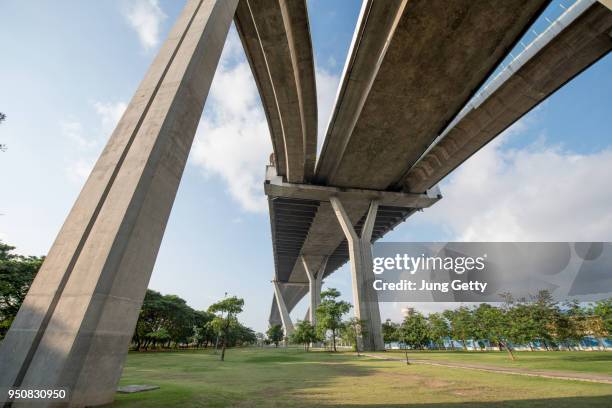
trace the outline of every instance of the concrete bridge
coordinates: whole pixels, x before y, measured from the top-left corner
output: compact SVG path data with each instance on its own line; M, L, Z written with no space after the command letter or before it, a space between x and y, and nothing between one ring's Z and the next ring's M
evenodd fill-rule
M283 184L269 167L265 188L269 199L276 271L275 293L270 316L270 324L282 324L289 333L292 325L288 312L310 291L310 320L320 294L312 292L321 287L313 284L312 271L328 276L350 259L356 314L368 322L363 348L370 350L383 348L378 305L369 285L363 283L372 279L371 261L359 261L370 249L368 244L380 238L415 212L434 204L441 196L435 185L473 154L566 83L608 53L611 48L612 13L602 3L580 0L542 33L498 75L483 87L484 82L548 2L449 2L389 2L365 1L362 10L321 155L318 159L313 184L330 187L329 196L338 200L317 196L320 187ZM352 223L358 236L369 221L374 223L372 236L359 245L346 226ZM405 197L390 205L392 197Z
M439 2L396 0L365 0L320 158L316 161L316 93L313 58L305 0L189 0L117 126L54 243L0 349L0 392L6 397L6 388L67 388L70 406L101 405L112 401L161 240L231 21L235 21L262 98L274 149L273 161L267 170L265 190L269 198L275 265L275 296L270 321L283 323L286 331L291 331L290 310L310 290L311 313L317 303L322 279L350 259L356 315L368 322L368 335L361 340L368 351L383 348L376 294L371 288L371 243L420 209L433 205L441 196L435 184L494 137L576 75L611 51L612 15L607 1L580 0L484 89L482 85L547 4L545 0L470 1Z

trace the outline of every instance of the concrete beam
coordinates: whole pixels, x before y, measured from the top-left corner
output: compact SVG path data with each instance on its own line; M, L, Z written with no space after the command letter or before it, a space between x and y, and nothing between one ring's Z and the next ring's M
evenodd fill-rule
M308 285L298 285L300 286L285 285L281 283L281 293L288 311L290 313L298 302L308 293ZM277 304L275 295L273 292L272 297L269 319L269 325L282 325L282 320L280 315L280 311Z
M370 202L367 216L360 235L356 231L341 201L336 197L332 197L330 201L339 222L348 242L351 267L352 288L355 312L355 318L364 321L365 334L358 338L358 349L370 351L384 350L380 313L377 295L372 285L374 278L371 243L373 227L378 207L377 201Z
M404 191L422 192L438 182L507 128L565 84L612 50L612 12L599 2L581 0L576 3L544 33L539 37L495 79L483 91L468 107L430 150L407 172L400 186Z
M273 144L275 161L280 175L290 181L299 183L312 180L316 157L317 135L317 103L313 55L306 2L302 0L241 0L236 12L236 25L261 96L265 113L267 117Z
M309 282L298 282L286 281L288 282L282 281L277 281L280 283L284 286L286 287L288 286L307 287L309 286Z
M396 28L399 19L404 11L407 1L392 0L380 2L363 0L358 22L353 36L349 54L345 63L339 90L327 130L327 135L317 164L316 173L317 182L321 184L328 182L338 169L341 161L326 158L341 158L349 143L352 132L355 127L381 65Z
M285 337L289 337L293 333L294 329L289 313L287 309L285 301L278 281L273 281L274 291L276 302L280 315L285 335Z
M611 11L612 11L612 0L599 0L599 2L605 6Z
M309 280L309 291L310 297L309 316L309 320L312 325L316 325L316 310L320 303L321 299L321 293L322 281L328 259L328 256L320 257L316 257L316 259L302 255L301 258L302 263Z
M467 0L441 1L415 0L408 1L392 0L384 1L366 0L364 5L327 133L314 180L317 184L377 190L392 190L410 168L476 92L548 4L550 0L483 0L479 1Z
M5 339L0 346L0 393L4 399L8 387L26 389L67 389L69 406L91 406L112 403L123 364L184 167L238 0L189 0L140 85L100 157L56 239Z
M266 180L264 187L265 194L270 197L279 197L325 201L329 201L333 197L348 201L376 201L381 205L416 208L427 208L434 204L442 198L439 188L436 185L424 193L404 193L400 192L346 188L341 188L317 185L291 183L284 181L282 177L276 175L274 166L268 166Z

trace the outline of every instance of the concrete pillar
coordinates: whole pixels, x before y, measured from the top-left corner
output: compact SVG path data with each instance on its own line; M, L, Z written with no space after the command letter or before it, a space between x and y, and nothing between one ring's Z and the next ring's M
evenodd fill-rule
M189 0L109 140L56 239L0 349L0 399L6 396L6 388L39 389L66 388L70 406L93 406L112 402L130 341L176 193L238 0Z
M284 300L280 286L278 281L273 281L275 297L281 318L285 335L287 338L293 333L294 329L291 319Z
M371 239L378 206L376 201L371 202L360 237L356 232L340 200L336 197L331 197L330 201L339 222L348 242L351 265L352 286L355 312L355 317L365 322L364 327L366 332L361 338L360 349L366 351L384 350L380 315L377 294L372 285L374 280L371 244Z
M321 300L321 290L323 277L327 263L328 257L322 257L316 270L314 269L315 263L312 258L308 258L303 255L302 254L301 259L309 281L309 285L310 305L308 310L309 320L312 325L316 325L316 310Z

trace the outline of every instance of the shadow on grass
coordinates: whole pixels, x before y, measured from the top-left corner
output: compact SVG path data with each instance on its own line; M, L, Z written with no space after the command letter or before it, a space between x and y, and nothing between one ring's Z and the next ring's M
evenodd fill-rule
M139 406L156 407L179 406L183 407L210 406L309 406L308 401L300 401L298 394L306 392L310 389L322 388L336 377L362 377L374 374L380 368L377 364L361 365L354 360L356 356L323 352L304 352L300 350L229 349L224 362L218 361L218 356L208 352L199 352L179 351L175 353L130 353L121 384L144 384L160 386L160 389L136 394L117 394L113 406Z
M517 400L507 394L495 401L485 402L477 401L426 403L411 403L409 387L428 386L419 381L419 372L384 372L390 366L382 361L365 357L357 358L353 353L305 352L293 349L253 349L229 349L224 363L218 360L219 356L206 352L181 351L174 353L131 353L122 380L122 384L144 384L159 385L161 389L133 395L117 395L115 406L126 406L166 407L170 406L195 407L273 406L277 407L294 406L304 407L318 406L383 407L430 407L434 408L489 407L612 407L612 395L596 396L532 398L539 395L551 395L551 391L529 395L530 399ZM365 393L362 405L350 395L347 402L342 394L351 394L350 387L372 388L372 393ZM384 403L386 392L405 392L406 402L398 405L396 397L391 403ZM389 378L401 378L399 383L376 393L377 381L386 383ZM442 385L432 385L434 394L442 390ZM438 381L437 377L429 375L424 380ZM359 379L370 375L379 377L370 379ZM484 398L497 399L490 394ZM326 394L335 401L327 400Z

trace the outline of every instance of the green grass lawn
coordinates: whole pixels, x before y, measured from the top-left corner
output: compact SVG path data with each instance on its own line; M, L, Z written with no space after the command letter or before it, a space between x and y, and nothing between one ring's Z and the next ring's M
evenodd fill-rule
M595 351L569 352L564 351L560 352L551 351L547 352L542 351L532 352L527 351L515 352L516 361L512 361L506 352L490 351L486 352L472 351L409 351L409 358L428 360L445 361L459 363L470 363L537 370L550 370L612 375L612 352ZM405 354L399 350L394 350L387 353L398 353Z
M335 406L339 405L368 406L462 407L473 406L540 407L612 406L612 385L529 377L423 365L408 365L395 361L386 361L356 356L352 353L305 352L294 349L229 349L224 363L209 351L191 351L148 353L129 353L120 384L138 384L159 385L161 389L135 394L117 394L115 405L151 407L248 406ZM582 353L587 358L591 353Z

